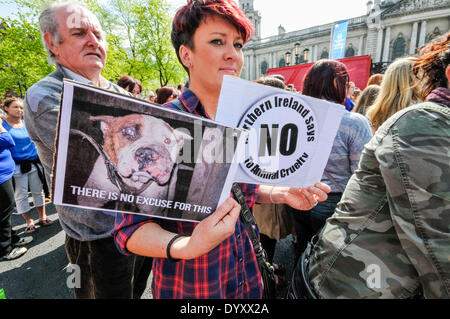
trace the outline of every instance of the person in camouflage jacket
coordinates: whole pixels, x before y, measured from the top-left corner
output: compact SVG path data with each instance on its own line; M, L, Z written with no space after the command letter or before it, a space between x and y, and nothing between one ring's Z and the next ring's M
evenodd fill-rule
M394 115L380 127L373 138L365 147L357 170L348 183L341 201L321 232L311 252L308 273L310 283L318 298L450 298L450 78L450 60L449 33L423 48L413 71L421 81L421 87L426 96L426 102L408 108Z

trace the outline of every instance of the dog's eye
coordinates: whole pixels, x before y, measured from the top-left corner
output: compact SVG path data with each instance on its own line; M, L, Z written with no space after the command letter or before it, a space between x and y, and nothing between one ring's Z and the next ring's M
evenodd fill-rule
M134 140L135 138L136 140L137 132L135 127L124 127L121 131L122 135L128 139Z
M167 144L170 144L171 143L171 139L170 138L166 138L164 142Z

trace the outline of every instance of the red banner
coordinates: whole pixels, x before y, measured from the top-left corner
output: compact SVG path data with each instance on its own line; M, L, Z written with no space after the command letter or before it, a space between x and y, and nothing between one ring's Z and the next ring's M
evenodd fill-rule
M350 81L354 82L356 87L360 88L362 91L366 87L367 81L370 76L371 66L371 56L362 56L346 58L337 60L347 65L346 66L350 76ZM284 76L287 84L293 84L298 92L303 90L303 81L306 74L309 69L314 63L309 63L307 64L302 64L278 68L272 68L267 71L267 75L279 74Z

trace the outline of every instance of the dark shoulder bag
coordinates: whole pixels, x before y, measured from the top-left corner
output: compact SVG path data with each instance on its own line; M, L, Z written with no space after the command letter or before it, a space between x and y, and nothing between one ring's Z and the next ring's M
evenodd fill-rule
M254 249L264 286L263 293L263 299L275 299L276 291L275 275L273 266L267 261L267 254L259 241L256 233L253 227L254 224L256 224L252 213L247 205L245 201L244 195L241 189L238 184L234 183L232 188L232 192L234 197L236 201L240 204L241 208L240 216L245 225Z

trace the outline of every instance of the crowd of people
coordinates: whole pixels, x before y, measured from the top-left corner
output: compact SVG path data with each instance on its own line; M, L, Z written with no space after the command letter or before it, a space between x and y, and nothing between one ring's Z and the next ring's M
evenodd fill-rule
M307 71L301 93L281 75L263 76L257 83L335 103L346 109L336 135L322 179L308 188L239 184L247 205L254 213L259 237L271 264L277 241L292 234L299 257L292 278L285 278L289 297L302 299L335 298L449 298L450 200L450 32L420 49L417 55L396 59L383 74L373 74L362 91L352 82L344 64L336 60L320 59ZM66 235L65 247L69 263L79 265L81 272L81 286L74 288L75 298L141 298L149 275L153 271L152 292L155 299L257 299L262 298L264 287L254 248L244 223L239 217L242 207L231 196L215 212L199 223L159 219L141 215L56 206L60 223ZM24 101L17 98L6 99L1 106L4 113L0 127L0 258L11 260L24 255L31 236L19 237L11 226L11 215L15 206L27 223L25 234L34 232L35 226L28 203L29 190L39 215L38 226L49 226L53 223L45 214L45 198L53 166L54 146L63 79L67 78L142 99L142 82L130 76L123 76L114 83L100 76L106 62L106 41L97 17L83 5L75 2L47 3L38 19L44 46L56 70L28 89ZM144 99L171 109L210 119L215 119L224 74L239 77L244 63L242 49L250 37L254 27L234 0L187 0L173 18L171 39L179 61L188 74L188 84L175 87L163 86ZM65 21L79 21L77 35ZM285 274L283 265L273 265L278 276ZM379 277L372 278L373 269L379 269Z

